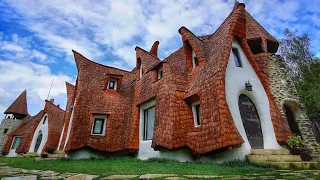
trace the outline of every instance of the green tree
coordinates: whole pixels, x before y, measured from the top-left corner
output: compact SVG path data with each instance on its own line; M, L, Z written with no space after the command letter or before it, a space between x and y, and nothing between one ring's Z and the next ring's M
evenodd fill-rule
M310 115L314 115L315 114L320 115L320 60L312 53L311 48L311 40L307 34L297 35L297 32L293 32L287 29L284 32L285 38L280 40L280 53L284 59L287 66L289 70L290 75L293 79L297 89L299 95L302 101L306 106L307 110Z

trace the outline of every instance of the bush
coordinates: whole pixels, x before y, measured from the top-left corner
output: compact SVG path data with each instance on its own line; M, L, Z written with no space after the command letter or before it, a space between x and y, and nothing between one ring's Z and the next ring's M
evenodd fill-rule
M288 138L286 142L289 147L292 148L296 148L303 147L305 144L304 140L300 137L302 136L297 135L293 135L295 136L290 136L292 137Z

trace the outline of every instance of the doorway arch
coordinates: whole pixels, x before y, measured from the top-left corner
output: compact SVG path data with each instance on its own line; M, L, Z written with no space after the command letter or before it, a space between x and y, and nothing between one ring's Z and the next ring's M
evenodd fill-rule
M293 134L301 136L301 132L297 123L294 109L287 104L284 104L283 109L287 120L291 131Z
M40 146L42 139L42 132L40 131L35 144L34 152L37 152Z
M243 125L244 128L250 145L252 149L262 149L264 148L263 143L263 136L261 128L261 124L258 112L254 104L251 99L247 96L243 94L242 93L239 97L238 103L239 105L239 109Z

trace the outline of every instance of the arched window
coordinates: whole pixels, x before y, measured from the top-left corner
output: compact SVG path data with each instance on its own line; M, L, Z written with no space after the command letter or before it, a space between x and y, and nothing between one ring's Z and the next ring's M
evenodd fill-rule
M35 148L34 147L34 152L37 152L40 146L42 139L42 132L40 131L36 141Z

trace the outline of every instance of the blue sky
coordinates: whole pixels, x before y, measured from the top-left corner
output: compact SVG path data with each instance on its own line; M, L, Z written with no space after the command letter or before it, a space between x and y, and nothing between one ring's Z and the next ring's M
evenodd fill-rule
M65 81L75 83L77 72L72 53L72 48L90 59L103 64L130 70L135 66L135 46L140 46L148 51L155 40L160 41L159 52L160 58L163 59L182 45L181 39L178 30L181 26L185 26L197 35L206 35L214 32L230 12L233 6L234 0L182 1L173 1L161 0L157 1L145 0L136 1L132 0L128 1L120 0L115 1L107 0L84 0L75 2L58 0L53 1L45 0L1 0L0 6L0 112L4 111L23 90L27 88L29 113L33 115L43 108L44 101L47 97L52 80L54 79L53 87L51 91L50 97L55 99L55 103L65 107L66 100ZM308 33L312 40L313 52L320 57L320 3L316 0L303 1L299 0L245 0L247 11L276 38L282 38L282 33L286 27L299 33Z

